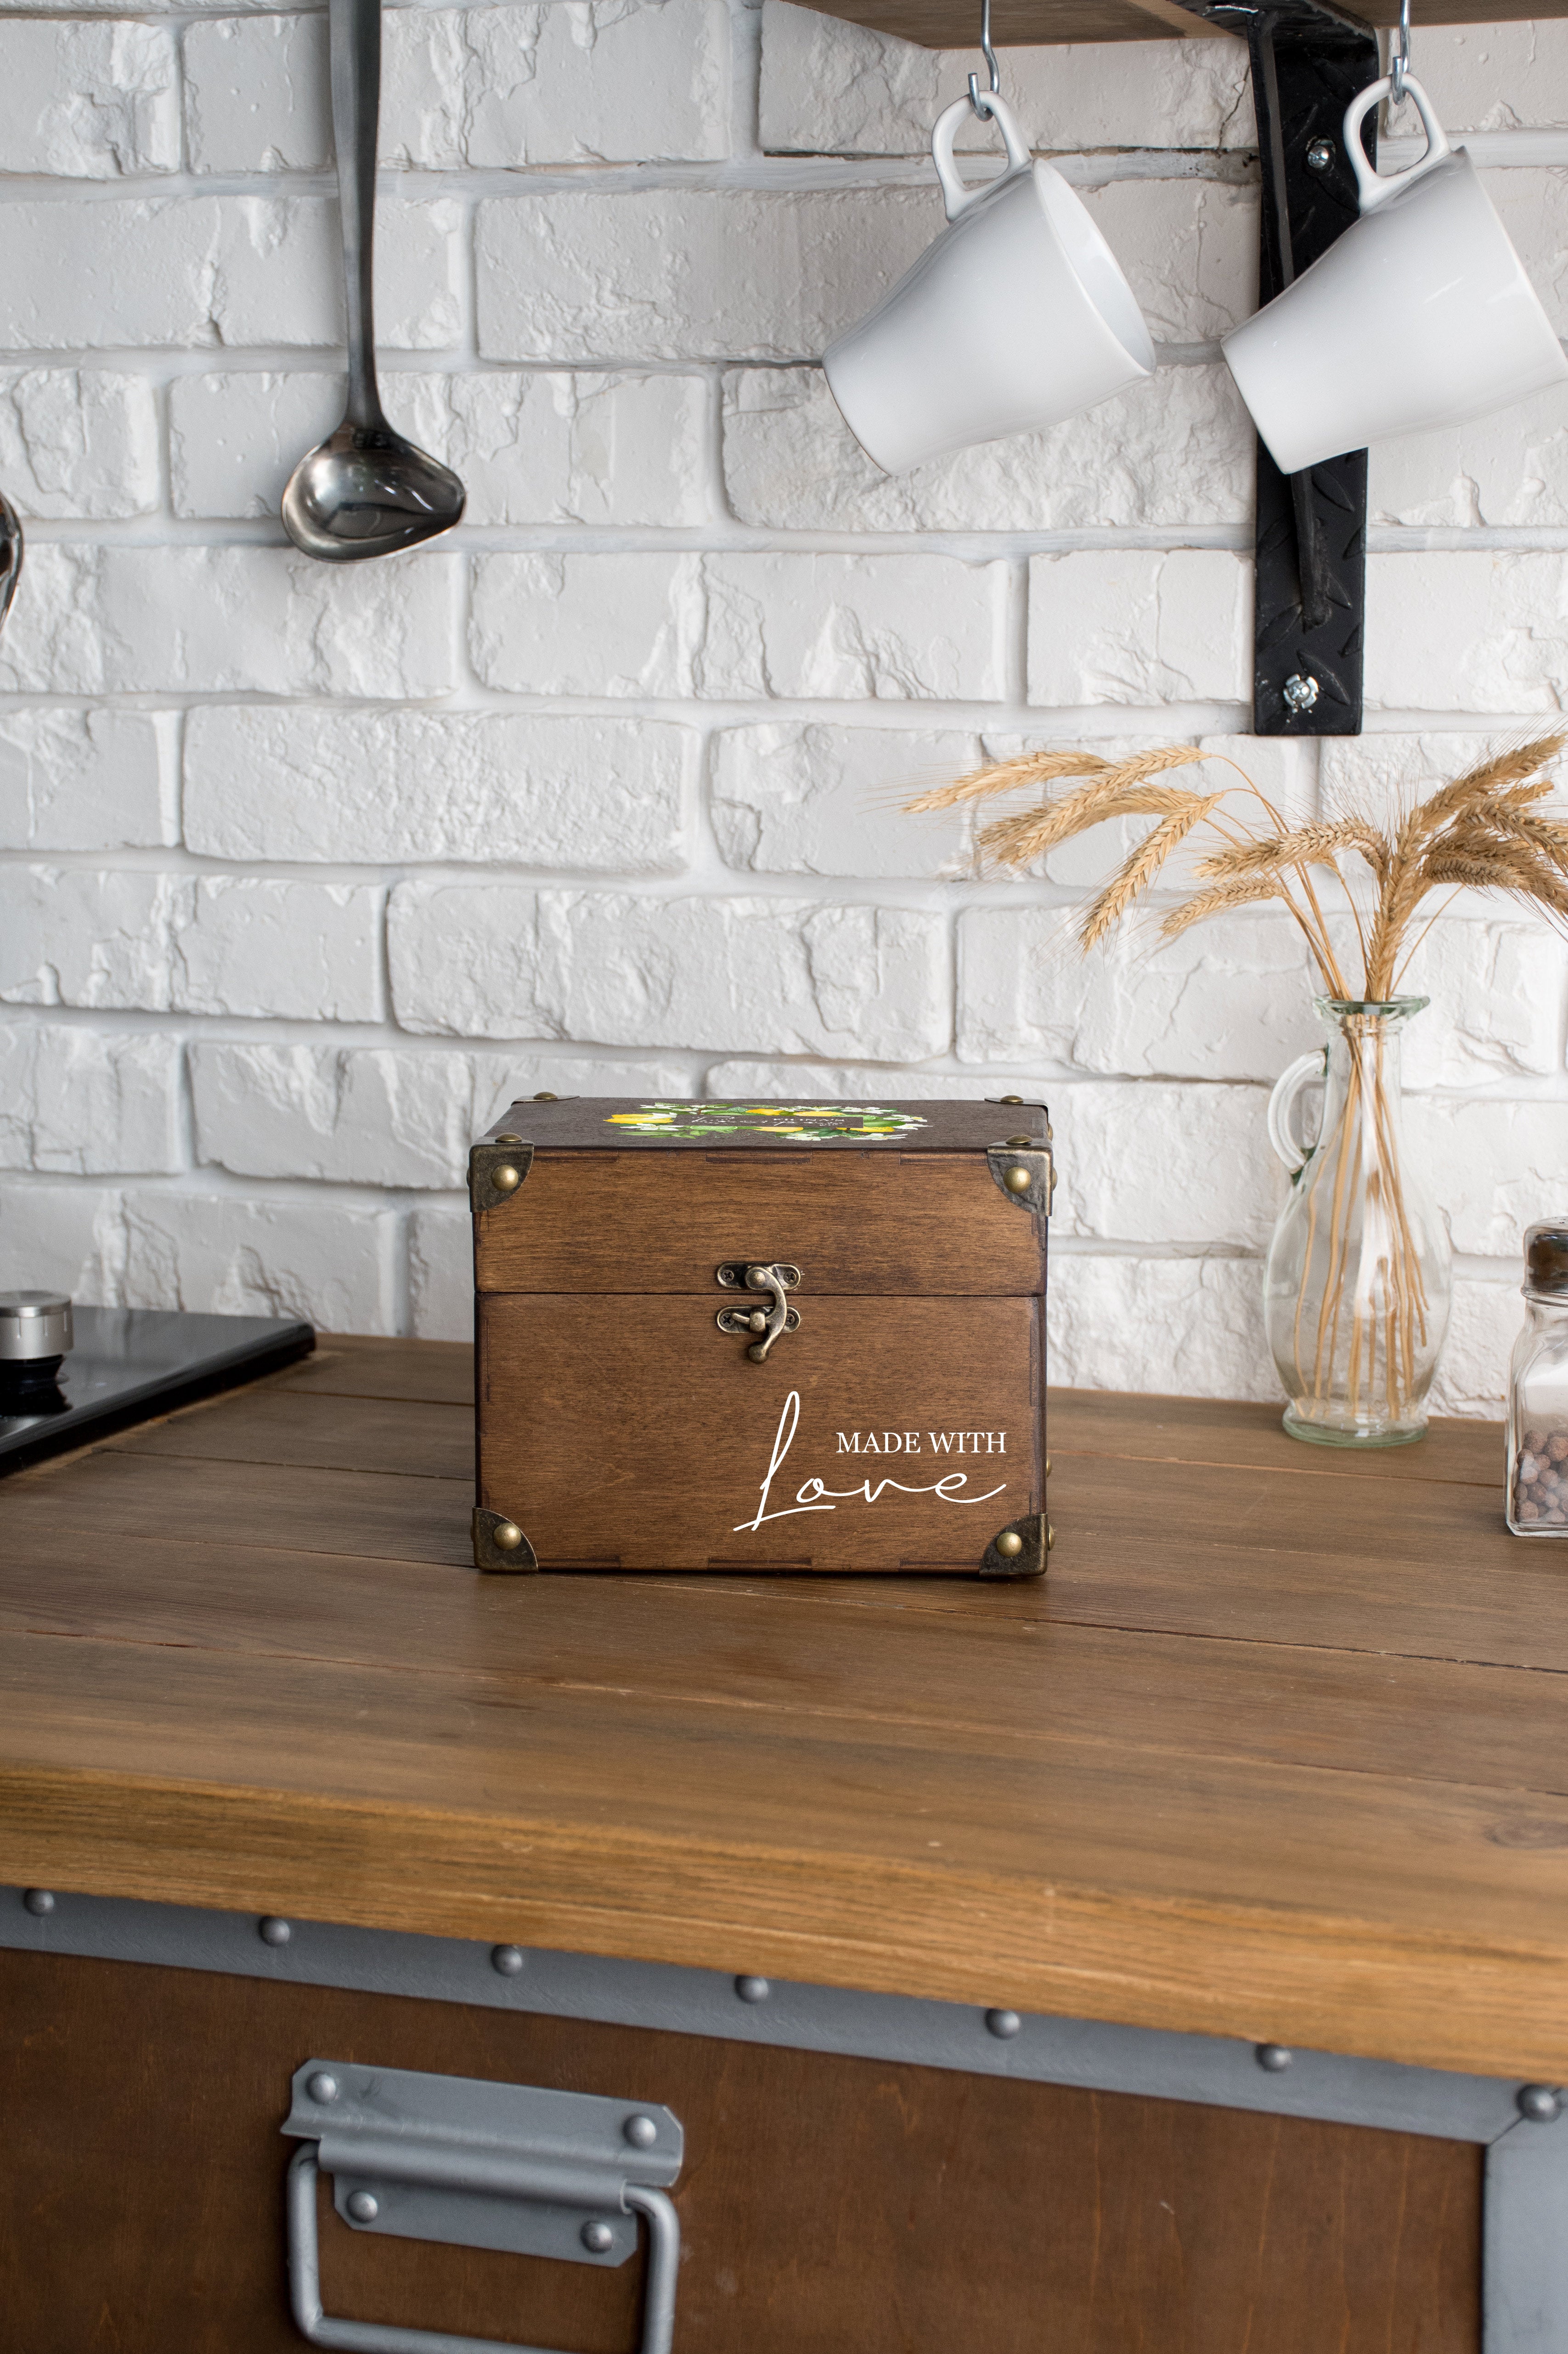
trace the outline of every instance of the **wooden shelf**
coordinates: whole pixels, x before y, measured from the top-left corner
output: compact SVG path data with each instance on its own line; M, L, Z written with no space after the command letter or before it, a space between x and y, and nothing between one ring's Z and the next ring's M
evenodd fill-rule
M1234 36L1170 0L992 0L992 33L996 46L1036 46L1188 37L1229 38ZM802 0L822 13L932 48L970 49L977 46L979 0L838 0L831 8L815 0ZM1524 10L1513 0L1425 0L1414 16L1415 26L1496 23L1568 16L1568 0L1545 0ZM1356 12L1366 23L1386 27L1398 21L1398 0L1372 0Z

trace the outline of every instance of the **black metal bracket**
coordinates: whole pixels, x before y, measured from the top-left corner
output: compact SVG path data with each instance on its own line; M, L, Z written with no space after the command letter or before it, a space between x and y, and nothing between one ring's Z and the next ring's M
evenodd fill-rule
M1289 477L1282 475L1260 440L1256 451L1254 729L1259 736L1341 736L1361 731L1368 453L1354 451ZM1266 0L1255 6L1234 0L1181 0L1194 13L1245 37L1248 43L1262 182L1259 302L1266 304L1319 257L1359 216L1356 181L1342 143L1343 115L1352 98L1382 72L1376 33L1368 24L1319 0ZM1368 117L1361 133L1368 158L1375 164L1375 112Z

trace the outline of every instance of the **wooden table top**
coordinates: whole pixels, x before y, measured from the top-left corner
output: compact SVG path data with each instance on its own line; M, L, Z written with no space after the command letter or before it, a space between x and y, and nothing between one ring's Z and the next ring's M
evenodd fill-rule
M1055 1548L1044 1584L652 1575L482 1578L470 1565L470 1352L447 1344L335 1340L283 1374L0 1484L0 1882L479 1937L1283 2042L1553 2082L1568 2074L1568 1548L1505 1534L1497 1426L1440 1422L1416 1448L1355 1457L1287 1441L1273 1407L1056 1392L1050 1409Z

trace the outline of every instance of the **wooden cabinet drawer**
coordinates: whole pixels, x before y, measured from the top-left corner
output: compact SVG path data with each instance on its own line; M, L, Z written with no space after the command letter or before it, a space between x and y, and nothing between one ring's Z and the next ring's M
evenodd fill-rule
M685 2127L685 2163L673 2192L683 2232L674 2354L1476 2354L1483 2154L1473 2145L1408 2134L552 2016L143 1965L7 1950L0 1955L0 2343L12 2354L295 2354L284 2281L283 2182L292 2146L280 2136L292 2071L309 2057L537 2084L669 2105ZM641 2256L619 2270L353 2233L339 2222L320 2192L323 2285L328 2312L583 2354L630 2354L638 2338Z

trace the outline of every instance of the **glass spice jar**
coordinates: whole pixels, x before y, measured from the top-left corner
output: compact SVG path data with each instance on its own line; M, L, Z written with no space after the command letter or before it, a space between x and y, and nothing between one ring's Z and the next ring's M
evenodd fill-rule
M1527 1320L1511 1358L1508 1429L1507 1522L1513 1533L1568 1538L1568 1218L1531 1226L1525 1235L1526 1280L1521 1288L1527 1306Z

